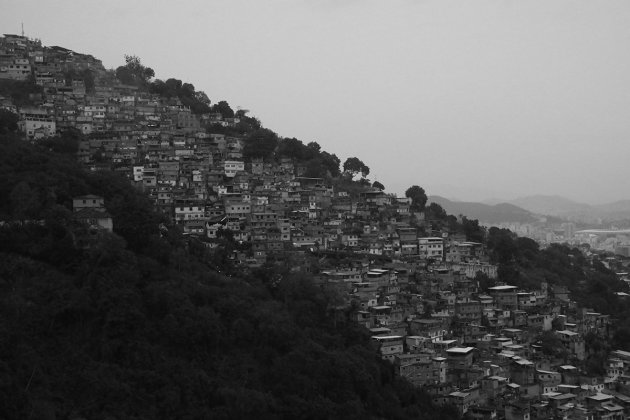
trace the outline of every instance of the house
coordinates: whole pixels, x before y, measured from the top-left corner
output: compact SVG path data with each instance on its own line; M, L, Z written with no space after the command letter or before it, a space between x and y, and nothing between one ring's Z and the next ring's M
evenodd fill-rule
M27 139L35 139L48 137L56 135L56 120L51 116L28 116L18 122L18 127L21 132L25 133Z
M226 160L224 163L224 170L225 176L234 178L233 177L238 173L236 172L241 172L245 170L245 163L241 161L230 160Z
M104 198L100 196L94 195L83 195L85 196L73 197L73 211L77 212L83 209L104 209Z
M444 256L444 250L443 239L438 237L422 237L418 239L418 252L420 256L426 259L432 259L441 261Z
M473 362L473 354L476 348L472 347L452 347L447 349L446 348L447 362L449 368L458 368L458 369L471 367Z
M563 345L568 352L574 356L579 360L585 360L586 357L585 342L583 338L579 333L571 331L565 330L557 331L557 335L558 335Z
M103 197L92 195L86 195L73 198L73 218L81 223L86 224L91 228L111 232L113 231L113 220L111 216L105 209Z
M505 285L500 285L498 286L490 287L488 290L489 294L493 297L494 301L499 308L513 309L517 309L518 305L517 290L517 286Z
M395 335L389 336L375 336L371 339L377 343L378 343L380 353L383 359L393 362L396 356L403 353L403 341L404 341L402 336Z

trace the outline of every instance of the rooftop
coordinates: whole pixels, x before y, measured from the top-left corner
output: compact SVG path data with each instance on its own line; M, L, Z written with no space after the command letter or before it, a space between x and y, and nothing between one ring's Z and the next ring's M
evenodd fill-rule
M502 285L500 286L496 286L488 288L488 290L499 291L505 291L516 290L517 288L517 286L506 285Z
M597 394L585 397L587 398L596 401L605 401L613 399L614 397L611 395L599 393L597 393Z
M473 347L455 347L445 350L449 354L467 354L471 352L476 349Z

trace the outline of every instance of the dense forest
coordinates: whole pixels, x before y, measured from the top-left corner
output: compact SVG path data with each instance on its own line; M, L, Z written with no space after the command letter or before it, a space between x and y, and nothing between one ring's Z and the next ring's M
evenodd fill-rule
M332 418L445 419L458 418L453 407L434 407L429 396L396 376L392 365L380 359L365 330L356 326L344 312L335 311L335 297L313 286L308 278L266 267L237 277L218 272L185 244L180 231L155 212L149 200L134 189L126 179L112 172L85 173L75 161L72 135L34 146L5 133L0 137L0 261L0 414L6 419L137 419ZM74 222L71 211L71 197L89 193L103 196L114 221L115 232L94 234Z

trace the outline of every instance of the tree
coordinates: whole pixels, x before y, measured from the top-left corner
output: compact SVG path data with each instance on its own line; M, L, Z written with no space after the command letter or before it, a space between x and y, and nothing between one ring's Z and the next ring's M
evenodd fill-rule
M210 112L210 101L206 94L202 91L195 91L194 85L190 83L183 83L180 79L170 78L165 81L160 80L156 80L149 85L149 89L151 93L155 93L169 98L178 97L182 103L184 105L190 108L192 113L197 114L201 114Z
M480 243L483 242L485 233L484 228L480 226L477 219L469 219L464 216L462 219L462 224L464 232L466 236L467 240Z
M4 109L0 109L0 134L17 131L18 127L19 116L12 112Z
M429 218L430 219L436 219L443 220L447 218L447 214L445 210L438 203L432 202L426 207Z
M299 140L295 138L284 138L279 141L278 146L277 152L279 156L283 156L292 158L302 160L306 158L306 146Z
M307 145L307 147L317 153L319 153L321 150L321 146L316 142L309 142Z
M514 240L517 236L509 230L495 227L491 227L488 232L488 238L487 243L490 254L493 261L503 264L509 263L511 261L518 255L518 249ZM468 225L468 219L464 219L464 229L466 230ZM466 232L467 236L468 238L468 232Z
M340 165L341 161L335 154L331 154L325 151L320 153L320 157L322 161L322 164L326 169L331 176L336 177L340 175Z
M484 273L480 271L478 271L475 276L475 281L477 282L478 288L480 291L484 291L485 292L490 287L494 287L496 284L495 280L490 278Z
M378 181L374 181L374 183L372 185L373 188L376 188L382 191L383 190L385 189L385 186L381 183Z
M28 182L24 181L21 181L13 188L9 196L12 211L14 218L23 221L35 217L37 217L41 206L39 196L36 190L31 189Z
M227 101L221 101L211 107L211 112L215 113L219 113L221 114L223 118L232 118L236 115L230 106Z
M140 58L134 55L124 55L126 63L124 66L119 66L116 70L116 76L122 83L140 86L145 86L155 75L154 70L141 64Z
M247 116L247 112L248 114L250 111L246 109L239 109L235 112L235 116L239 118L243 118Z
M259 157L266 158L270 157L275 150L278 143L278 138L276 133L268 129L262 128L251 133L245 140L245 145L243 149L243 156L247 158Z
M412 202L411 206L411 210L418 212L420 212L424 210L427 201L427 197L424 189L418 185L414 185L406 190L405 195L406 197L411 198Z
M568 351L564 347L558 335L553 331L546 331L541 334L540 339L540 344L542 348L542 352L547 355L557 357L562 359L566 359L568 355Z
M195 99L201 103L205 104L205 105L209 106L211 102L209 98L205 92L203 91L195 91L194 94Z
M78 150L80 141L82 137L82 133L78 129L70 128L53 137L50 137L39 140L37 143L53 152L75 156Z
M350 157L344 162L343 167L344 172L353 177L360 173L364 179L370 172L369 167L362 162L362 161L355 157Z

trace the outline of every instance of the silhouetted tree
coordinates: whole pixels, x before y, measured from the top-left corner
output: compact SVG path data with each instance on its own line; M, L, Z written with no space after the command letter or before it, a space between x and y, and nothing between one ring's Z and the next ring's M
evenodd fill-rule
M360 173L363 178L364 178L371 172L368 166L364 164L361 160L355 157L351 157L347 158L343 165L343 169L349 176L353 177Z
M372 185L373 188L376 188L382 191L383 190L385 189L385 186L381 183L378 181L374 181Z
M406 190L405 195L406 197L411 198L412 201L411 208L413 211L420 212L424 210L427 201L427 197L424 189L418 185L414 185Z

